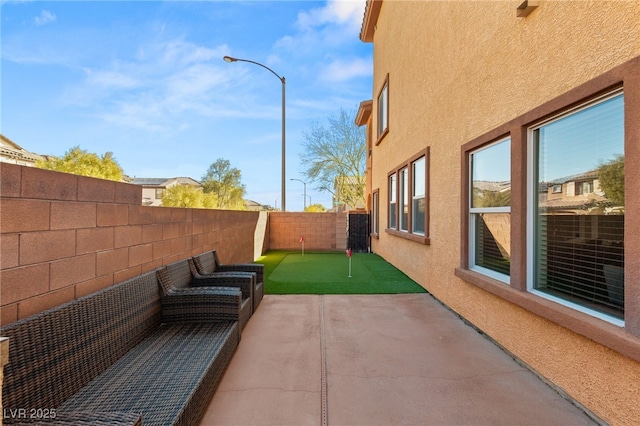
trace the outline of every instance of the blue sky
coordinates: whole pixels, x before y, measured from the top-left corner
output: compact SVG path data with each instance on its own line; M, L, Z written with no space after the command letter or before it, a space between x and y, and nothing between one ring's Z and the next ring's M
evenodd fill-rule
M303 184L290 178L305 180L299 157L304 134L313 122L325 124L328 117L342 110L355 111L361 101L372 98L372 45L358 39L366 0L342 0L338 1L77 1L1 1L1 133L31 152L61 156L74 145L99 154L111 151L127 175L138 177L164 177L187 176L200 180L211 163L222 157L241 170L247 198L266 204L281 206L281 83L273 74L255 64L223 62L222 57L228 55L262 63L286 78L287 152L287 211L303 210ZM316 192L310 182L306 188L312 202L331 207L331 194Z

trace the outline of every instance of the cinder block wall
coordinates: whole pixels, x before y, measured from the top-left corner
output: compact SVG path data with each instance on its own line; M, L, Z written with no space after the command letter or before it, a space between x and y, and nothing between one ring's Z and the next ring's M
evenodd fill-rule
M300 238L304 236L305 250L318 250L322 251L345 250L347 243L347 213L307 213L269 212L269 250L301 250Z
M264 241L264 236L256 235L258 231L264 232L264 213L217 210L189 209L141 206L141 187L133 185L2 163L0 169L0 318L3 325L102 289L160 266L212 249L218 250L223 263L253 261L256 256L256 240Z

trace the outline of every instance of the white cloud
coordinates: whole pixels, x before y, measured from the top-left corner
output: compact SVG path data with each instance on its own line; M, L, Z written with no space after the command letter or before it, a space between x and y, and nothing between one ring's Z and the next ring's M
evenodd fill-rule
M56 20L56 15L46 10L42 10L39 16L34 17L34 21L37 26L41 26L47 24Z
M321 74L321 79L325 81L334 82L340 82L350 80L351 78L369 76L372 74L372 64L370 59L357 58L350 61L338 60L331 63L325 68Z
M364 15L366 0L329 0L323 6L299 12L294 27L296 31L282 37L275 43L274 48L286 51L288 56L315 58L322 61L329 61L334 56L332 52L340 52L348 50L353 46L361 43L358 38Z
M180 38L169 42L162 46L161 48L163 52L162 61L164 63L181 66L208 61L214 58L221 56L223 51L227 50L226 46L222 46L222 48L214 49L198 46L192 43L186 42Z
M329 25L336 25L345 26L351 31L357 31L361 26L364 15L366 0L329 0L324 7L313 9L307 12L302 12L298 15L298 19L296 25L301 31L307 31L320 26Z
M93 110L91 115L113 125L152 132L168 133L183 128L193 117L226 117L243 113L224 100L221 90L238 78L238 70L223 63L221 59L229 50L226 45L209 48L177 38L143 45L134 48L135 54L131 59L114 61L103 66L84 67L85 78L82 83L68 88L62 97L65 104Z
M95 86L107 89L122 88L132 88L138 85L138 81L135 77L118 71L108 70L105 71L101 70L97 70L85 69L86 76L87 80L86 81L88 85Z

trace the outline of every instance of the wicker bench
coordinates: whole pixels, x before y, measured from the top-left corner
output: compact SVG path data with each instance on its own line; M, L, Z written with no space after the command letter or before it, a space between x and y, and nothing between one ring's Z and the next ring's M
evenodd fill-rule
M199 292L201 288L206 287L216 288L221 287L232 287L241 291L242 296L239 314L235 305L225 312L221 312L221 315L229 315L239 320L241 332L243 330L253 313L252 300L253 282L255 278L245 274L235 273L228 273L205 276L201 276L195 272L194 266L190 265L192 261L190 259L174 262L164 267L158 271L158 279L160 284L165 292L176 296L183 295L190 299L190 294Z
M254 288L253 293L253 311L255 312L263 297L264 293L264 265L254 263L222 264L215 250L214 251L206 252L193 257L192 260L198 273L204 276L215 273L228 272L226 273L237 272L255 274Z
M205 287L177 293L162 292L155 270L104 290L8 325L2 329L2 335L10 338L10 358L4 372L3 401L4 423L87 424L197 425L210 401L240 341L239 318L241 294L238 288L218 287Z

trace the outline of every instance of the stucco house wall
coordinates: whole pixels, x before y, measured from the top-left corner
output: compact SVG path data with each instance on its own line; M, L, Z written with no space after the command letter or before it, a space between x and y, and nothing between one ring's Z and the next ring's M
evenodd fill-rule
M640 412L640 246L637 242L640 225L640 188L636 183L640 177L640 2L611 1L579 2L543 1L526 17L517 17L518 1L462 2L368 0L360 39L374 44L373 106L371 116L360 120L374 130L368 133L372 149L368 185L369 209L375 192L379 195L379 233L372 238L372 248L542 376L596 416L612 424L639 424ZM528 293L525 272L526 257L525 222L520 213L526 209L526 124L614 87L623 87L625 107L626 214L625 219L625 325L614 325ZM481 141L488 142L510 132L520 148L512 151L512 179L511 236L504 239L512 256L511 286L480 277L467 269L466 214L465 184L468 177L464 159L465 146ZM387 229L389 173L428 148L428 239L409 239ZM388 85L388 131L378 138L378 96L384 84Z

